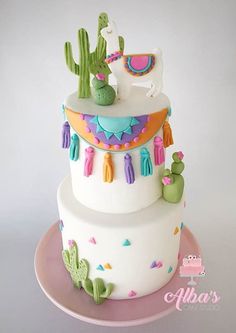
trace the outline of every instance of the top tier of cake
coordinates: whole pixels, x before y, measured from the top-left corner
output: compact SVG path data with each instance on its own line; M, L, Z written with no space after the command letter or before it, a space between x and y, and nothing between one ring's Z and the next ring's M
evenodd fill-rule
M89 38L85 29L79 29L78 34L80 60L78 64L74 59L70 42L65 43L65 53L67 66L79 79L78 92L70 95L64 102L65 120L63 127L63 148L70 148L70 159L73 193L78 201L88 207L95 210L108 213L126 213L138 211L150 205L162 196L165 187L166 198L172 202L180 201L184 181L180 175L184 166L174 166L174 176L167 169L164 173L165 161L165 149L173 143L172 133L168 120L171 113L169 100L162 92L162 75L163 67L161 50L155 49L152 53L132 54L124 54L124 39L118 33L115 23L108 20L107 15L103 13L99 16L98 25L98 37L97 46L94 52L90 52ZM109 85L109 76L112 73L116 79L116 87ZM180 163L182 155L175 156L174 163ZM140 87L141 82L149 82L149 88ZM176 185L171 185L176 179Z
M78 158L70 160L73 192L77 200L91 209L111 213L126 213L139 210L148 206L161 197L162 193L161 177L164 169L165 150L163 146L163 124L167 121L170 108L169 99L162 93L156 98L148 98L145 94L148 89L141 87L133 87L130 99L119 101L109 107L102 107L94 104L92 99L77 99L74 93L65 100L65 112L73 134L78 135L79 141L79 153ZM106 152L110 153L110 162L113 174L111 178L105 179L104 171L106 163ZM89 175L85 169L89 153L88 148L92 153L92 171ZM155 156L155 147L162 155Z

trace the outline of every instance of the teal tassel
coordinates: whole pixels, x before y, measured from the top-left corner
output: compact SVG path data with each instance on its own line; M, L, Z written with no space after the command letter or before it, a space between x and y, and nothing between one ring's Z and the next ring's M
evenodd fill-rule
M71 138L70 153L70 159L74 161L77 161L79 157L79 138L77 134L73 134Z
M151 159L149 151L148 152L147 148L142 148L140 153L141 155L141 175L144 176L148 176L153 174L153 168Z

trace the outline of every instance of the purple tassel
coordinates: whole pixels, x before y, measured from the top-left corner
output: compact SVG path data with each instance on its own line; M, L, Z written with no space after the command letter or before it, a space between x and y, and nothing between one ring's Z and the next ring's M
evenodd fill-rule
M124 168L125 172L126 180L128 184L133 184L135 180L135 178L134 169L132 164L132 160L131 156L127 153L124 158L124 163L125 161Z
M63 124L62 135L62 148L67 149L70 147L70 139L71 141L70 132L70 126L68 122L67 121Z
M160 165L164 163L165 162L165 158L163 142L162 138L160 136L156 136L154 139L154 155L155 165Z

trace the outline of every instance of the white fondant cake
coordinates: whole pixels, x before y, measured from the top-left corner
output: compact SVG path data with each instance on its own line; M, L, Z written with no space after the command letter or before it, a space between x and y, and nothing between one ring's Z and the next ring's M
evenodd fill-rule
M73 196L71 184L71 178L67 177L61 184L58 190L58 204L60 216L64 225L62 234L63 244L64 248L68 248L68 241L73 239L78 245L80 259L85 257L89 264L89 273L91 280L100 277L106 282L110 282L114 283L114 290L110 298L115 299L122 299L147 295L157 290L167 283L173 275L177 266L181 229L182 216L184 204L183 199L177 204L173 205L161 199L147 208L135 213L120 215L114 215L96 212L81 205ZM125 246L125 241L131 244Z
M62 258L76 288L83 287L86 293L92 297L98 305L106 298L123 299L148 295L165 285L172 277L177 267L182 225L184 179L182 175L184 169L183 152L176 152L172 155L173 161L170 169L165 169L165 149L173 144L172 131L169 122L171 111L169 100L161 91L162 85L162 53L156 50L152 53L134 54L124 55L124 39L118 35L116 24L109 22L106 13L101 13L98 22L98 40L95 52L90 53L88 35L85 29L80 29L78 33L80 52L80 63L76 63L73 58L71 43L65 42L66 63L70 71L79 76L79 91L70 95L65 101L63 107L65 120L62 132L62 148L69 149L71 176L64 180L58 190L58 204L63 244ZM112 72L117 79L117 88L109 85L108 75ZM133 85L148 80L152 83L150 89Z

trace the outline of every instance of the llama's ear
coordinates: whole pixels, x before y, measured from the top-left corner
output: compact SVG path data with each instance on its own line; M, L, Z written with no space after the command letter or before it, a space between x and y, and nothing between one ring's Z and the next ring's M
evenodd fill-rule
M117 32L117 27L115 22L113 21L109 21L109 24L111 28L114 32Z

